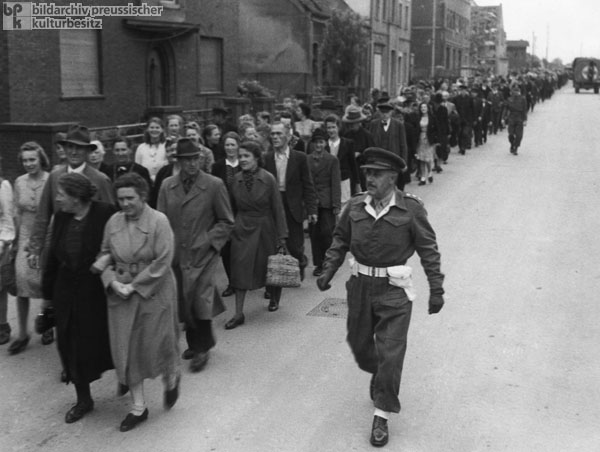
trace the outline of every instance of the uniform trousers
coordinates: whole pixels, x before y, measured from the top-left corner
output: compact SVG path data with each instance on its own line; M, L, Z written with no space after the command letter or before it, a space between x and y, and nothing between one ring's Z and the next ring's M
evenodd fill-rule
M519 121L510 121L508 127L509 141L513 147L518 148L520 145L523 137L523 133L524 129L523 122Z
M350 278L346 283L348 306L347 339L359 368L374 375L374 406L384 411L396 413L400 411L400 403L398 397L412 309L412 303L407 297L404 289L389 284L387 277L372 277L360 274Z
M326 251L331 246L333 234L336 224L336 217L333 213L333 210L329 208L318 208L318 221L314 224L309 224L309 231L313 261L314 267L321 267L323 263Z
M288 237L286 240L286 246L289 252L294 258L298 259L300 268L303 269L307 266L308 260L304 253L304 232L303 223L295 220L290 211L289 205L284 193L282 191L282 196L288 232Z

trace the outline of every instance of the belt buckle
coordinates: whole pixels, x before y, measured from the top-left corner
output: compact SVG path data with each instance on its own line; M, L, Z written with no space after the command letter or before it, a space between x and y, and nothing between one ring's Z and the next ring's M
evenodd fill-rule
M378 276L376 274L376 268L374 267L370 267L370 276L374 277Z

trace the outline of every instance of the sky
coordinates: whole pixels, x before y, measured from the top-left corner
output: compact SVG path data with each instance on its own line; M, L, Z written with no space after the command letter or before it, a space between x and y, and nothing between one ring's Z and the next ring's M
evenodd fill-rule
M536 36L534 54L541 58L545 58L547 53L549 62L559 57L565 64L571 62L576 56L586 56L600 58L600 0L475 0L479 6L488 6L502 4L505 31L509 40L523 39L529 42L528 54L532 52L532 37L534 32Z

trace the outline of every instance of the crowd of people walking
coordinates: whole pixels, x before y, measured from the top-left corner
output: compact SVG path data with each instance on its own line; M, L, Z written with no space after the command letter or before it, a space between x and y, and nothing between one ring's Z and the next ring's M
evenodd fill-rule
M304 239L308 232L314 276L321 277L340 217L348 230L353 197L369 188L366 180L388 165L399 174L392 182L401 191L408 183L432 184L453 152L464 155L486 143L488 136L507 129L511 154L518 155L528 114L560 87L563 79L548 73L507 78L425 82L415 84L394 97L373 89L371 102L362 103L355 97L340 111L321 109L321 116L312 115L310 105L288 98L278 113L262 112L232 120L225 109L214 108L212 121L203 128L176 115L148 120L142 143L136 145L126 136L105 143L93 141L88 128L79 125L56 137L54 168L44 149L37 142L25 142L17 153L25 173L14 181L0 180L0 256L3 268L13 267L16 279L12 285L4 271L0 283L0 344L11 342L11 329L7 321L7 291L16 296L19 331L8 347L9 354L23 353L30 343L30 299L43 299L34 325L44 345L57 341L62 368L61 381L74 383L77 403L65 414L67 424L78 421L94 408L90 385L109 369L116 369L120 395L131 394L131 409L120 425L120 431L128 431L149 417L143 390L144 379L163 376L165 408L171 408L177 401L181 376L179 332L183 323L187 348L181 357L190 361L190 372L202 372L216 343L212 319L226 310L222 298L235 295L235 314L224 324L227 331L246 324L244 309L247 291L263 289L268 312L279 311L283 295L281 287L266 286L267 257L282 251L298 259L302 281L309 264ZM110 165L103 160L108 150L114 155ZM227 285L218 286L224 275Z

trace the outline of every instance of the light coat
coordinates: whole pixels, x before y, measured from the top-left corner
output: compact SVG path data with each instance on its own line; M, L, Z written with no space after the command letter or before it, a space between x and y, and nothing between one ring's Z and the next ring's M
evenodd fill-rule
M226 310L215 284L215 274L219 260L219 252L228 239L234 224L234 219L227 190L222 180L201 171L186 195L180 174L165 179L159 192L157 209L166 214L175 235L175 251L173 265L177 279L179 298L179 318L189 325L195 325L194 319L208 320Z
M112 264L103 271L102 280L107 292L108 315L111 351L118 379L121 384L135 385L147 378L154 378L162 374L169 375L173 374L178 365L179 355L178 346L177 295L175 278L171 266L174 249L174 236L166 216L146 205L137 221L130 224L122 211L112 216L105 228L101 254L110 254L114 263L125 264L143 264L148 266L134 275ZM135 292L126 301L114 293L109 287L114 280L131 284Z

